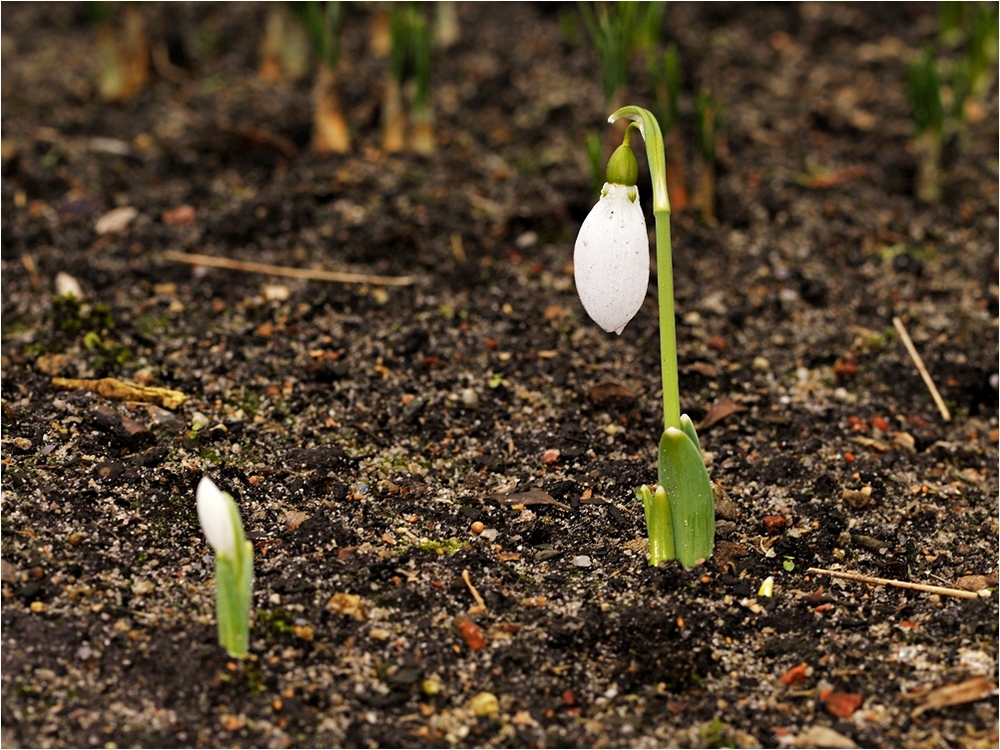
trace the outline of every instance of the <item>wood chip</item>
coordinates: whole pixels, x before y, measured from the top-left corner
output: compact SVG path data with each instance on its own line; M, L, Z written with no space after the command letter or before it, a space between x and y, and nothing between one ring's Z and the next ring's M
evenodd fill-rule
M956 684L949 684L912 697L923 701L920 705L911 712L911 717L915 719L925 712L949 706L974 702L990 696L997 689L996 685L985 677L977 676Z
M105 398L127 401L150 402L159 404L167 409L176 409L186 401L188 397L184 393L166 388L135 385L115 378L83 379L54 377L51 381L52 387L64 390L89 390Z

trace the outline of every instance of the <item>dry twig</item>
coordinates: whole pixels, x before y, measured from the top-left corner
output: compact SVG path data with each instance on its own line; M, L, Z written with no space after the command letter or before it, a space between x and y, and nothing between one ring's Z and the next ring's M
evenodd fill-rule
M901 319L897 316L893 318L893 323L912 359L932 396L944 421L950 421L951 415L922 360L913 343Z
M166 251L163 256L167 260L197 265L256 273L311 280L325 281L337 283L357 283L384 286L406 286L414 283L413 277L407 276L394 277L297 268L230 259L221 257L175 251Z
M808 573L861 582L876 585L883 585L960 598L975 599L980 598L978 593L954 588L937 586L883 578L874 577L856 573L816 568L808 568Z

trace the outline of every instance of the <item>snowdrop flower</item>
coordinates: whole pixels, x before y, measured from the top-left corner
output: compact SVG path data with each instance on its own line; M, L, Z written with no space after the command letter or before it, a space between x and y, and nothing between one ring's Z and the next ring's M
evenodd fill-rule
M575 244L574 259L574 275L580 299L589 316L606 331L621 334L625 326L639 310L645 298L649 280L649 243L644 216L640 205L636 183L638 171L637 162L627 139L613 154L607 168L608 181L604 185L598 202L584 221Z
M199 519L206 537L218 556L234 559L237 549L237 536L233 521L234 502L230 496L221 492L207 476L203 476L196 490L197 508Z

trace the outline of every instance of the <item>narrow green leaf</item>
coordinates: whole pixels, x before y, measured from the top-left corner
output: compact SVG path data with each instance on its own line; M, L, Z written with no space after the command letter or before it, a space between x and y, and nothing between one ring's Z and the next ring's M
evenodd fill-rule
M680 424L682 430L694 444L698 449L700 455L701 453L701 445L694 424L688 415L682 414L680 418Z
M653 493L646 484L636 491L637 496L643 503L649 541L648 545L650 565L655 566L664 561L675 559L675 543L670 504L664 489L659 485Z
M711 556L714 542L715 523L713 497L709 479L699 448L684 431L670 427L664 432L660 442L659 455L659 480L669 499L674 528L677 559L688 569Z

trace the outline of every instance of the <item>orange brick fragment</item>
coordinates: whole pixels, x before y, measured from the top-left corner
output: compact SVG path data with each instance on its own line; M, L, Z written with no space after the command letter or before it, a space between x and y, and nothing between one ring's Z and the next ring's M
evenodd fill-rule
M835 716L842 718L848 718L863 704L863 698L862 694L832 692L824 698L825 705L828 711Z
M805 661L790 669L783 675L779 678L780 682L788 686L801 684L806 679L809 666Z

